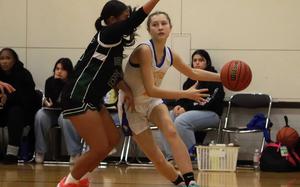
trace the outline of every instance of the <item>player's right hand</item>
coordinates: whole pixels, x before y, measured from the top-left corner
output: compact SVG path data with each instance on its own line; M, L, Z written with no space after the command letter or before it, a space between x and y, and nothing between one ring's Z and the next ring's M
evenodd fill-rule
M187 96L185 97L188 99L194 100L195 101L199 103L204 102L206 97L207 97L210 95L204 92L208 92L209 90L205 88L206 89L196 89L197 83L197 81L194 85L189 88L190 89L185 90Z
M124 101L126 107L127 105L127 110L132 111L134 111L135 107L133 94L130 88L128 91L127 89L125 93L123 90L124 96Z

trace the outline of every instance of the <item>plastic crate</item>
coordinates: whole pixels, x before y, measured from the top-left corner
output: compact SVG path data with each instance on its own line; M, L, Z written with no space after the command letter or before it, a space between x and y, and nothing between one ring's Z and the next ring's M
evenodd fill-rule
M237 160L239 147L237 146L225 146L212 145L208 146L196 146L197 154L197 159L198 169L201 171L235 171L236 169Z

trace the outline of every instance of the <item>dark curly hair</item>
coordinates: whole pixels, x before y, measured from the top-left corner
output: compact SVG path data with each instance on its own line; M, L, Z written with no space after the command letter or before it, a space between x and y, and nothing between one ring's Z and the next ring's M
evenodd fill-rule
M107 20L112 16L115 17L119 17L124 11L129 10L130 15L137 10L136 9L136 8L133 9L122 2L121 2L117 0L109 0L104 6L101 12L100 17L96 20L95 25L95 27L98 32L102 30L104 26L103 24L102 26L102 22L103 20L105 24L107 24ZM135 28L132 30L123 37L122 42L124 46L133 46L135 43L135 36L138 35L134 32L138 29Z

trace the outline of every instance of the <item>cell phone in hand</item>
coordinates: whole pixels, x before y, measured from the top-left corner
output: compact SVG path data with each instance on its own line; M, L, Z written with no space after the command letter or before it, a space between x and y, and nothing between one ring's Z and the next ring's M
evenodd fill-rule
M210 96L206 98L206 100L207 104L210 100L214 99L214 98L216 95L219 89L220 88L215 88L213 94Z

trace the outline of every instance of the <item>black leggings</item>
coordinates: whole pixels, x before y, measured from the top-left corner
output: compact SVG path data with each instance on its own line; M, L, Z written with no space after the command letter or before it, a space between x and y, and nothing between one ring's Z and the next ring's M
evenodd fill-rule
M1 124L1 126L7 126L8 130L8 134L9 138L8 143L10 145L19 147L20 144L23 131L23 129L26 123L25 120L25 112L23 108L19 106L11 106L7 108L0 112Z

